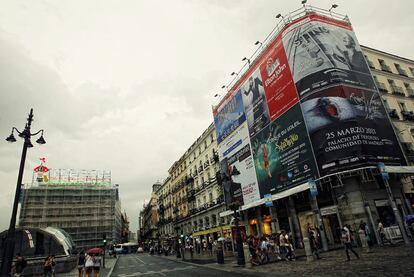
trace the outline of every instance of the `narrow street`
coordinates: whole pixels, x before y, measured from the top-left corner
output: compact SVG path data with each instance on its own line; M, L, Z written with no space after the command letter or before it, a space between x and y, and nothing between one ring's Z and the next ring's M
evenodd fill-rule
M121 255L112 273L111 277L145 276L174 276L178 277L195 276L199 277L210 276L255 276L251 275L237 273L233 273L207 268L196 265L191 265L166 259L158 256L151 256L147 254L132 254L128 255Z

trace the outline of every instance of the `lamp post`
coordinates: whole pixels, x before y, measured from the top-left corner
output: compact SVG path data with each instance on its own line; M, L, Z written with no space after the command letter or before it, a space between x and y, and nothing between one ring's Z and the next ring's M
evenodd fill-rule
M180 227L178 226L175 227L176 233L176 258L181 258L180 248L180 244L179 231Z
M16 142L16 138L14 136L14 131L18 132L18 136L24 139L24 142L21 156L20 165L16 187L15 195L10 223L6 239L3 245L3 249L2 262L0 272L0 276L10 276L13 258L15 243L15 229L18 206L19 198L20 200L22 181L23 175L27 151L27 147L28 148L34 147L30 140L31 137L37 135L41 132L41 136L35 141L39 144L44 144L46 143L43 137L43 129L35 133L31 134L31 124L33 121L33 109L31 109L27 119L27 122L23 131L21 133L17 128L13 127L10 136L6 138L6 141L11 142Z
M244 254L243 243L241 234L239 226L239 219L237 214L237 210L241 207L240 203L236 202L233 203L229 205L229 206L231 210L235 213L233 213L236 231L236 237L237 257L237 263L240 267L245 265L245 259Z

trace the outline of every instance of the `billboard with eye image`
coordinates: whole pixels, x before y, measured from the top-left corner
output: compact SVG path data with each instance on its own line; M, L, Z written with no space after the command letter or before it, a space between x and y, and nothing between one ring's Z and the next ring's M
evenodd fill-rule
M305 98L313 92L333 85L342 84L354 86L363 87L369 90L375 90L375 85L360 46L352 29L352 26L344 21L339 21L326 17L312 14L307 17L301 19L289 25L282 34L282 39L292 74L298 93L301 98Z

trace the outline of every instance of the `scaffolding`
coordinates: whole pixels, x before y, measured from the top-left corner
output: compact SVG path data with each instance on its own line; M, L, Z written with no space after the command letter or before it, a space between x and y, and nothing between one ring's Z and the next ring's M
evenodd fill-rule
M120 242L121 230L121 207L118 194L118 185L111 185L111 180L110 171L60 170L50 170L49 173L48 183L34 177L31 185L25 185L19 221L19 226L44 228L47 227L57 227L62 229L69 233L76 245L76 249L85 249L102 246L102 240L104 233L109 242L115 243Z

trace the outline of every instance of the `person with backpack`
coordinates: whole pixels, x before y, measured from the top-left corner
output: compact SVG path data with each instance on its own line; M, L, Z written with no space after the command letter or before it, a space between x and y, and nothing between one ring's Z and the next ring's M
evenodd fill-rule
M18 277L23 276L24 269L26 268L27 264L27 262L23 256L19 253L16 254L16 259L15 263L13 267L14 275L14 277Z

